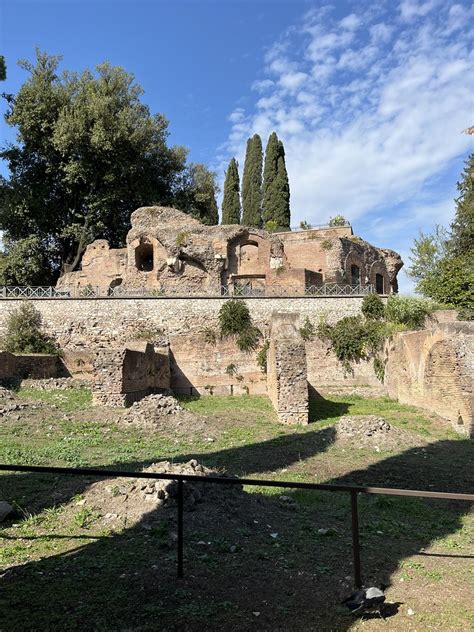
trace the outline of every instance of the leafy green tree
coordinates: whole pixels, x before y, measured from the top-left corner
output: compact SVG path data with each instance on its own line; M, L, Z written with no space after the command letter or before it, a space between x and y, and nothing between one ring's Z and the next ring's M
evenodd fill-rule
M6 79L6 66L5 59L3 55L0 55L0 81L5 81Z
M454 256L458 256L474 252L474 154L471 154L466 162L466 166L463 172L461 181L456 184L460 194L456 201L456 214L453 222L451 226L451 233L449 243L449 248Z
M229 164L226 174L224 186L224 192L222 206L222 224L239 224L241 216L240 189L238 166L237 161L233 157Z
M264 222L274 221L280 229L290 227L290 193L288 177L285 161L285 153L282 141L278 139L277 134L273 131L268 140L265 156L265 162L263 178L263 218Z
M3 349L12 353L41 353L58 354L58 348L54 340L42 330L42 317L40 312L29 302L24 302L16 309L11 312L6 323L6 331L1 343Z
M149 109L141 101L142 89L135 83L132 75L107 63L97 66L96 72L58 73L60 58L37 51L35 64L24 61L18 63L30 76L11 100L5 118L8 125L17 129L17 143L4 147L0 154L10 169L10 178L1 182L0 211L0 228L4 230L11 243L36 236L44 246L48 264L46 275L76 268L87 243L97 237L108 239L113 247L123 245L132 211L139 206L155 201L171 204L185 164L186 150L181 147L167 147L168 123L162 114L151 115Z
M433 233L427 235L420 231L418 238L414 238L414 243L410 250L411 251L410 258L411 265L407 272L409 276L417 281L417 291L421 291L419 285L421 281L429 275L433 274L439 261L446 255L448 247L448 233L444 227L436 225Z
M208 169L205 165L198 163L190 163L186 168L183 175L181 186L175 196L175 201L177 208L185 212L206 225L214 225L218 224L218 208L216 198L219 188L216 182L216 173Z
M449 233L437 226L433 235L420 235L412 247L411 266L408 273L417 281L416 289L424 295L442 303L459 308L461 317L471 319L474 314L474 261L472 255L474 247L474 155L470 155L458 186L460 194L456 201L456 213Z
M38 237L31 235L31 236L12 242L8 238L4 239L5 243L5 253L0 254L0 285L20 286L29 285L49 285L52 281L52 272L50 268L50 263L47 258L47 248Z
M382 300L378 294L369 294L364 297L361 310L366 319L377 320L381 320L384 316L385 308L384 304Z
M345 217L340 214L337 215L329 219L328 225L332 227L343 226L348 225L349 222L347 221Z
M242 206L243 210L242 219L242 224L248 226L260 227L262 224L262 166L263 162L262 143L259 135L255 134L252 138L248 139L244 167L242 185Z

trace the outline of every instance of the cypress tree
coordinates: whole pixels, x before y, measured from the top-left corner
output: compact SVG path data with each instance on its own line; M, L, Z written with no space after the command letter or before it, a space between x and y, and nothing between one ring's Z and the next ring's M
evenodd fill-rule
M224 186L224 192L222 206L222 224L239 224L241 216L240 189L238 167L237 161L233 157L229 164L226 174Z
M266 149L264 173L263 194L263 219L265 223L271 221L275 223L278 228L290 228L290 194L288 176L285 161L285 153L282 141L278 139L277 135L274 131L269 137Z
M262 201L262 169L263 157L261 137L256 133L252 138L248 139L244 168L242 186L242 205L243 209L242 224L249 226L261 227L262 221L261 211Z

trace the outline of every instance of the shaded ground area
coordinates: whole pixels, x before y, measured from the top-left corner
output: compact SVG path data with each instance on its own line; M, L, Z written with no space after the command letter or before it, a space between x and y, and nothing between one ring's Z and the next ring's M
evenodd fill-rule
M470 630L474 624L473 523L470 504L389 497L360 497L363 572L366 583L388 583L387 600L400 604L388 624L375 619L357 621L339 605L352 589L350 498L338 493L254 489L197 502L185 512L185 579L176 580L176 505L153 506L131 525L105 517L109 513L120 515L120 501L129 493L107 480L97 485L109 486L114 509L93 492L96 480L43 475L7 474L0 476L0 498L17 504L18 516L1 526L0 629L4 630L328 630L369 629L412 630ZM206 398L182 402L191 413L181 425L177 414L154 430L115 423L120 412L91 408L87 390L55 392L30 390L18 394L31 403L18 419L0 420L0 461L36 464L111 465L137 470L159 460L188 461L195 458L206 467L224 468L232 474L300 481L351 483L468 492L474 490L473 443L451 433L441 421L385 399L362 399L356 396L327 396L312 403L313 424L301 429L280 426L266 398ZM375 448L338 440L334 424L346 414L383 416L393 427L409 433L412 444Z

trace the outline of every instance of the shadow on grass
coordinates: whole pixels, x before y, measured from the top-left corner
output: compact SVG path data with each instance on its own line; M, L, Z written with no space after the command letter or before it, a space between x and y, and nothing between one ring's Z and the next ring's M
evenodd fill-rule
M346 493L313 492L313 501L291 510L276 497L242 493L237 501L221 503L205 500L193 511L185 512L185 579L176 580L176 508L161 508L148 512L137 525L70 551L14 567L1 579L0 616L4 630L44 629L49 630L191 630L320 629L349 630L354 621L337 606L351 588L343 579L351 574L350 498ZM363 574L367 583L388 583L401 561L460 529L471 504L463 502L361 496L360 505ZM474 490L473 442L466 440L445 440L420 448L415 448L327 482L467 492ZM299 453L303 459L327 448L334 438L330 427L203 455L183 455L175 461L196 457L210 465L226 465L231 473L241 468L252 474L293 464ZM86 489L93 479L28 475L0 476L0 498L14 499L19 485L34 487L43 498L37 506L55 505ZM332 527L332 536L321 536L318 529ZM144 463L121 464L128 469L139 469ZM34 612L33 627L24 627ZM302 501L301 492L293 495Z

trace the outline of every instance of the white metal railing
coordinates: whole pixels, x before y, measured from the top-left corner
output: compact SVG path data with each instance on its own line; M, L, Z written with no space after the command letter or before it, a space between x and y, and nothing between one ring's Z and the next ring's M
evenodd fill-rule
M118 286L114 288L105 288L90 286L65 288L48 286L0 286L0 299L64 299L91 298L156 298L179 297L183 298L202 297L272 297L277 298L291 297L358 296L374 293L374 285L345 285L333 283L326 283L321 285L312 285L305 288L299 288L278 286L253 287L249 285L235 286L223 286L191 291L183 288L168 288L164 289L152 288L137 288Z

